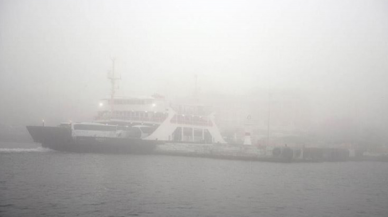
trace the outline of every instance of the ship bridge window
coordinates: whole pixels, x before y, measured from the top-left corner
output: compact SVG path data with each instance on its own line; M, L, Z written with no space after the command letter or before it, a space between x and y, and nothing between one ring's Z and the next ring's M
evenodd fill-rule
M115 105L138 105L151 104L152 102L152 101L140 99L117 99L113 100L113 102ZM109 104L111 104L110 102Z

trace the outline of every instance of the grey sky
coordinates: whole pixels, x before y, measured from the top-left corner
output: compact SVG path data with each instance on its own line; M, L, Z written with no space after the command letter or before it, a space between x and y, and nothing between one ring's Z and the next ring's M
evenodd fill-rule
M323 114L331 114L361 116L366 120L376 121L383 125L387 123L388 97L388 2L368 0L342 1L200 1L179 0L149 1L104 1L100 0L54 1L0 0L0 99L2 103L0 118L4 123L30 123L42 116L62 118L78 118L94 115L98 99L108 96L109 86L105 76L110 67L110 57L117 57L117 72L121 73L120 93L126 96L147 95L158 93L170 96L190 94L194 85L194 74L198 75L201 92L221 92L233 94L242 94L261 89L298 89L308 93L317 109Z

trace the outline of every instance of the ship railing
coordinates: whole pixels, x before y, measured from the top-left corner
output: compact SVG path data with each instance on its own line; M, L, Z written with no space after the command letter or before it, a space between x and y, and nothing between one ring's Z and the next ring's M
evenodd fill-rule
M108 116L104 117L99 117L98 120L102 120L117 119L125 120L130 121L139 121L156 122L161 123L166 120L167 117L129 117L111 116Z
M178 124L194 125L199 126L211 126L213 125L212 122L208 121L200 121L184 120L171 120L171 123Z
M171 119L171 123L180 124L194 125L201 126L213 126L213 124L211 120L207 117L196 116L190 115L176 115Z

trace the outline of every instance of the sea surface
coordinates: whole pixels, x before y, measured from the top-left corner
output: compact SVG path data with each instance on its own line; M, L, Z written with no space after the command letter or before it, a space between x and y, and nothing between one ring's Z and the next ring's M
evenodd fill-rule
M329 216L342 217L370 216L388 217L388 163L370 162L314 163L268 163L162 156L112 155L63 153L44 149L35 144L0 143L0 216L174 216L203 216L222 217L229 216L294 217Z

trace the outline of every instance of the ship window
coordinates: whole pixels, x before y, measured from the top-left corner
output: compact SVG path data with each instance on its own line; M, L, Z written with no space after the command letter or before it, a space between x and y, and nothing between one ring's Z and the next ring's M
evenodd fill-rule
M184 138L183 136L183 141L191 141L193 140L192 135L192 130L194 129L190 128L185 128L187 127L183 128L183 134Z
M194 129L194 141L202 141L203 140L202 133L202 129Z
M184 136L192 136L192 128L186 128L185 126L184 131Z
M70 128L70 124L67 123L63 123L59 125L59 127L68 128Z
M182 129L181 127L177 127L173 133L172 136L173 134L173 140L176 141L182 141Z
M141 130L139 128L131 127L132 128L127 128L126 131L126 136L130 138L141 138Z
M149 134L153 133L156 129L155 127L142 127L140 128L143 133Z
M212 143L212 139L213 141L212 136L210 133L208 129L205 129L204 134L204 139L206 143Z
M74 127L75 130L82 130L99 131L116 131L116 126L97 125L78 124L75 124Z
M194 136L197 137L202 137L202 129L194 129Z

